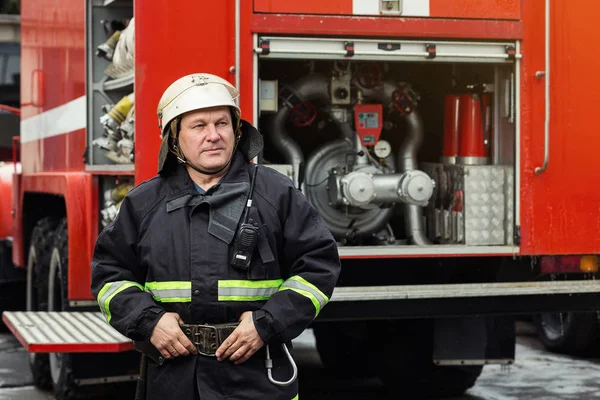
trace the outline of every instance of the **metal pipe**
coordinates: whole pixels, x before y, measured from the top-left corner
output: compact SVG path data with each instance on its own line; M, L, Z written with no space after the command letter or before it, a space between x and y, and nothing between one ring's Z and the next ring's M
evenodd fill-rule
M515 70L514 77L515 75L514 88L514 100L515 104L513 108L515 128L515 171L514 175L515 183L515 190L516 196L514 196L515 202L515 219L514 224L516 228L520 227L521 177L521 118L520 114L521 106L521 60L516 60ZM520 50L520 41L517 41L516 49L518 53Z
M355 165L366 165L369 163L367 154L364 150L362 144L358 135L352 128L348 123L335 122L340 130L343 138L351 143L354 150L356 154Z
M293 169L293 181L296 188L300 188L300 171L304 163L304 156L300 147L289 135L284 127L291 110L289 107L281 107L276 115L271 119L269 132L271 133L270 138L277 151L282 154L287 163L292 165Z
M422 119L416 107L411 113L404 117L408 127L407 131L408 133L399 150L398 154L397 165L399 172L405 172L418 169L417 153L424 139L424 131ZM405 204L404 212L406 233L408 238L416 245L429 245L433 244L426 237L422 214L420 206ZM372 98L381 103L386 107L391 107L392 95L395 91L400 89L399 85L394 82L386 81L383 85L383 90L369 89L362 89L365 98Z
M294 105L289 102L293 99L287 98L280 98L282 104L277 113L271 120L269 132L270 132L270 139L278 152L282 154L288 164L291 164L293 168L293 180L295 187L300 188L302 179L301 169L304 167L304 156L300 147L289 135L285 128L286 121ZM296 97L296 101L317 100L329 101L329 95L328 88L329 80L323 75L316 74L303 77L294 83L289 89L290 94Z
M329 86L330 81L326 76L319 74L310 74L299 79L292 85L291 90L302 100L320 100L328 102L330 101Z
M408 134L401 147L398 153L398 168L400 172L406 172L412 170L418 170L417 153L423 141L424 135L424 131L422 119L417 109L413 109L411 113L405 117L406 122L408 126L407 130ZM416 245L428 245L432 244L426 236L421 208L420 206L406 204L404 212L406 233L408 238Z
M235 23L234 21L235 27L235 85L238 90L240 90L240 29L241 31L240 22L241 20L240 15L240 0L235 0ZM236 102L239 102L239 98L240 97L236 98Z
M545 109L544 142L544 161L542 167L535 167L535 173L539 175L547 169L549 162L549 143L550 139L549 135L550 127L550 54L550 0L546 0L545 5L545 71L535 73L537 78L545 77Z

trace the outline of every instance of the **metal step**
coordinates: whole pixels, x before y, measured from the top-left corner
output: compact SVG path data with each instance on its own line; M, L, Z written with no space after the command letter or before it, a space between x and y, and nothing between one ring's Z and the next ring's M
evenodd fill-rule
M23 312L19 311L11 312L7 311L2 314L2 320L29 353L37 353L121 352L133 349L133 342L121 334L108 324L100 312L49 312L31 311Z

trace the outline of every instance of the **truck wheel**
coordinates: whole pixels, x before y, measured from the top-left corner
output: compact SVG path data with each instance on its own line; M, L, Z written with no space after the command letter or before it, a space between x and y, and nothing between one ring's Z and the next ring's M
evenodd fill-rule
M57 224L57 219L49 217L39 220L33 229L30 240L30 245L27 263L27 311L48 311L48 275L52 243L51 239L53 231ZM29 353L29 361L34 385L43 389L50 389L52 385L49 366L49 355L42 353Z
M464 395L467 390L474 386L484 367L478 364L477 366L433 366L430 380L431 384L429 393L430 397L440 398L445 397L456 397Z
M64 217L58 225L53 235L53 249L50 257L48 303L48 307L49 311L68 311L69 307L68 296L67 292L68 288L67 282L68 270L68 239L66 219ZM74 381L73 374L73 355L69 353L50 353L50 371L55 400L70 400L75 398L77 394L77 387Z
M368 361L369 353L366 342L366 333L363 326L358 322L326 322L314 324L313 331L316 342L316 347L324 367L336 375L342 378L358 378L368 376L371 371L367 369L370 364Z
M533 319L537 329L538 336L540 340L548 350L559 353L574 354L585 354L597 347L600 342L600 332L597 313L593 312L581 313L570 312L564 313L554 313L548 312L535 315Z

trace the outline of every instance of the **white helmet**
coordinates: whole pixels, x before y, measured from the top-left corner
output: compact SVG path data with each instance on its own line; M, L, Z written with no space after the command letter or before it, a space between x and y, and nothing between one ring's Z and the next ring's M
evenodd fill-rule
M171 122L182 115L190 111L206 108L222 106L227 106L233 109L238 121L234 121L234 130L241 124L242 132L248 131L248 125L253 132L249 132L248 139L253 143L244 145L240 143L242 152L249 158L255 157L259 153L255 149L258 144L262 150L262 136L248 123L241 120L241 110L235 101L239 96L238 90L226 80L216 75L205 73L195 73L179 78L166 89L159 101L157 111L159 129L161 133L162 143L159 156L158 170L161 172L169 152L169 134L171 130ZM244 150L253 149L249 152L256 154L251 154Z
M215 75L203 73L186 75L172 83L164 92L159 102L157 111L159 126L162 136L170 122L177 117L193 110L221 106L226 106L233 107L237 112L239 118L241 111L234 100L240 96L238 90L226 80Z

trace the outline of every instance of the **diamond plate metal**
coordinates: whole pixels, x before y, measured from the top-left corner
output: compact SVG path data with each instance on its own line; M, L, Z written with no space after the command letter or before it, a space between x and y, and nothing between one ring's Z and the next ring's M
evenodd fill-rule
M514 167L505 167L505 185L504 189L505 197L505 213L506 217L505 224L505 243L509 245L514 245L514 220L515 216L514 197Z
M505 168L501 166L465 166L465 174L464 178L465 186L464 190L465 202L465 244L470 245L500 245L505 244L506 231L505 226L506 207L505 200Z
M514 245L514 170L511 166L491 165L473 166L457 165L448 165L433 163L428 163L421 166L422 170L429 174L436 182L436 191L426 211L427 221L427 234L430 239L440 243L446 243L472 245ZM442 186L440 179L448 180Z

